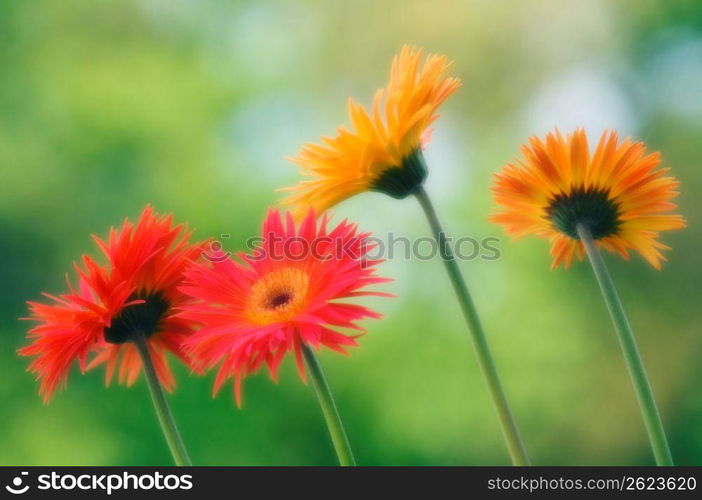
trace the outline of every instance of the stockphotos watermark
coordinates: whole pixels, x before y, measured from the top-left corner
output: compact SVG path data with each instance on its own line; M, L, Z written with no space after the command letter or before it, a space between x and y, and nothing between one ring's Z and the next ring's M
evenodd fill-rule
M285 238L273 232L265 237L252 237L245 241L246 252L252 252L253 259L261 259L302 261L311 258L319 260L342 259L347 258L369 260L413 260L428 261L448 254L461 261L481 260L486 261L495 261L501 258L500 238L495 236L476 237L466 236L455 238L442 234L441 243L444 251L437 240L428 236L411 239L390 232L383 236L373 235L364 239L363 246L359 245L359 240L328 235L318 236L310 240L299 236ZM223 233L219 239L211 241L209 247L203 251L203 258L213 262L220 262L228 259L232 254L226 247L224 241L231 238L231 234Z
M137 474L128 472L101 474L91 474L59 473L54 471L50 473L37 475L34 482L30 480L28 472L22 471L5 486L6 490L14 495L22 495L32 490L49 491L87 491L102 492L108 495L118 491L137 491L160 490L164 491L191 490L193 486L193 479L191 474L163 474L159 472L141 473Z

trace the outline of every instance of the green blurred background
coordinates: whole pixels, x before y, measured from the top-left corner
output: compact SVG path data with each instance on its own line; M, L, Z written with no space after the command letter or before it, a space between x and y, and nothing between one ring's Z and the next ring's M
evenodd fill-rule
M535 464L652 464L651 454L617 342L588 264L551 272L547 242L531 238L512 244L486 220L492 208L488 186L493 172L515 156L528 135L583 125L594 138L606 127L645 140L681 180L680 210L689 220L689 229L662 237L673 249L662 271L656 272L636 255L630 263L608 257L647 364L677 463L702 464L702 273L697 259L702 238L696 202L702 195L702 6L698 0L669 1L352 1L299 0L256 2L177 0L1 0L0 13L0 464L170 464L170 457L158 428L143 378L131 389L115 385L105 390L102 371L71 375L68 388L45 407L16 349L24 344L26 300L64 289L64 274L81 252L96 252L91 239L151 203L196 227L199 238L232 233L225 246L235 250L258 231L265 209L279 199L273 189L297 182L296 168L282 159L345 121L345 99L351 95L368 105L375 89L385 84L390 58L407 41L451 56L465 86L446 103L426 155L431 169L428 187L449 230L456 235L500 236L501 259L462 263L481 312L504 383ZM439 260L423 262L396 259L383 265L383 273L395 279L387 288L399 298L370 301L386 318L365 324L370 332L348 359L328 352L321 357L361 465L508 464L508 457L457 306ZM267 465L336 463L312 388L301 383L288 359L277 386L263 373L247 380L243 410L237 410L227 390L211 399L212 376L193 378L178 367L179 387L170 400L195 464ZM335 209L376 233L420 238L428 232L415 200L398 201L369 192Z

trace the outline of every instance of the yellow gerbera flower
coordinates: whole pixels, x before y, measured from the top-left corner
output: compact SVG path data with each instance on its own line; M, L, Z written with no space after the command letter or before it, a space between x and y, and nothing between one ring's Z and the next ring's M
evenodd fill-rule
M423 182L428 174L420 151L429 139L429 127L438 117L437 110L443 101L460 87L459 79L444 75L452 65L445 56L433 54L428 56L421 67L422 50L405 45L393 60L389 83L386 89L379 90L375 96L372 116L358 103L349 98L348 109L352 126L350 130L340 126L335 137L323 138L323 145L307 143L292 161L301 167L301 173L311 178L283 190L293 192L283 203L294 206L297 214L305 214L310 207L319 213L352 196L368 190L380 191L397 198L404 198Z
M284 190L293 192L284 202L294 206L296 217L301 217L311 208L319 214L347 198L368 190L383 192L395 198L403 198L414 194L425 213L463 312L482 372L497 412L507 446L514 465L529 465L529 459L503 389L476 309L433 205L422 184L428 173L421 150L429 139L430 127L438 117L437 110L444 100L459 88L460 80L445 75L452 64L443 55L429 55L422 64L422 50L405 46L393 61L388 86L375 94L372 115L352 99L348 101L351 129L339 128L335 137L322 139L322 144L306 144L293 162L301 166L301 173L310 179Z
M578 224L586 225L597 245L628 259L630 250L636 250L657 270L665 259L661 252L670 248L658 241L659 232L683 228L686 224L682 216L668 213L677 207L670 200L677 196L678 180L665 175L669 168L658 168L661 160L658 152L647 154L643 142L633 142L629 137L620 143L616 131L604 132L594 153L590 156L585 130L578 129L564 138L558 131L547 135L545 141L533 136L527 145L522 146L523 160L508 164L495 178L493 189L494 199L501 209L491 220L504 226L507 232L517 238L530 234L545 238L551 241L552 269L562 263L567 269L576 254L581 261L586 251L577 233Z

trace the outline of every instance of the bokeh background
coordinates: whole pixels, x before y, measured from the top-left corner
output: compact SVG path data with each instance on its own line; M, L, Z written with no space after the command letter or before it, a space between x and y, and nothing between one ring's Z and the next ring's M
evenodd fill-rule
M274 189L297 181L296 168L283 158L345 121L345 99L351 95L368 105L375 89L385 84L391 57L407 41L450 56L465 86L446 103L426 155L431 169L428 187L449 230L456 235L500 237L500 260L463 262L525 441L536 464L652 464L652 459L620 350L588 264L551 272L546 242L532 238L512 244L486 220L493 207L488 189L492 173L516 156L528 135L585 125L593 139L606 127L645 140L681 180L680 211L689 219L689 229L662 237L674 250L660 273L636 256L629 263L607 257L634 326L678 464L702 464L702 274L699 263L701 234L698 204L702 191L702 6L698 0L608 2L604 0L343 1L105 0L2 0L0 14L0 464L124 464L143 465L171 463L142 378L133 388L104 387L102 370L70 377L68 389L44 407L16 349L24 344L26 300L64 289L64 274L81 253L97 251L90 239L151 203L196 227L200 238L231 233L224 245L235 250L257 232L266 208L279 199ZM384 264L383 272L396 280L386 288L399 297L370 301L386 318L365 324L369 331L350 358L325 352L321 357L361 465L508 464L508 457L459 312L440 262L395 259ZM246 381L244 409L237 410L228 391L211 399L212 376L194 378L178 367L179 387L169 400L196 464L277 465L335 464L335 459L312 388L301 383L289 359L276 386L264 372ZM369 192L335 209L373 232L418 238L428 231L415 200L398 201Z

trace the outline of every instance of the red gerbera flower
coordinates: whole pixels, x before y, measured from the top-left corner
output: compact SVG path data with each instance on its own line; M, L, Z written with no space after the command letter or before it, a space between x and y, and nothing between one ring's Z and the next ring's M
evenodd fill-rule
M192 324L185 319L175 316L175 309L189 300L177 287L182 283L184 268L201 253L201 245L188 243L192 233L182 225L173 225L171 215L158 215L147 205L135 227L127 218L120 229L111 229L107 242L92 236L108 260L107 265L100 265L87 255L82 256L83 266L75 265L78 276L78 288L74 288L68 279L69 292L58 297L44 293L52 302L48 304L29 302L31 315L28 319L39 323L27 334L33 343L19 350L22 356L36 356L29 368L41 382L40 393L48 403L57 386L64 386L72 363L77 359L82 372L101 364L106 363L106 384L110 383L120 358L118 378L120 383L133 384L141 371L142 363L137 349L133 342L140 335L146 339L160 381L169 392L175 387L175 381L166 358L166 350L187 362L181 346L183 338L192 332ZM92 351L98 352L89 364L86 359Z
M285 354L292 351L295 355L300 376L306 379L301 347L304 343L319 349L322 345L345 355L345 348L356 345L355 335L346 335L329 327L349 328L364 331L355 322L366 317L379 318L379 314L361 305L337 302L337 299L386 294L364 290L369 285L390 281L375 274L375 266L382 261L370 259L367 254L375 246L368 239L370 233L359 233L355 224L344 221L331 231L327 231L328 218L324 217L318 225L314 213L310 211L297 230L291 214L287 213L284 222L279 211L271 210L263 225L262 244L249 255L241 254L242 264L229 258L206 263L195 263L186 273L186 284L180 288L186 294L200 301L186 305L180 317L200 323L203 327L186 341L186 348L198 367L211 368L222 362L215 380L213 395L229 377L234 377L237 405L241 403L241 379L256 371L265 363L276 381L278 368Z

